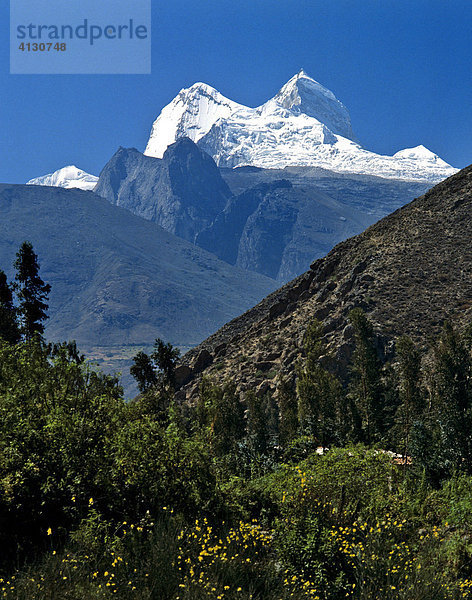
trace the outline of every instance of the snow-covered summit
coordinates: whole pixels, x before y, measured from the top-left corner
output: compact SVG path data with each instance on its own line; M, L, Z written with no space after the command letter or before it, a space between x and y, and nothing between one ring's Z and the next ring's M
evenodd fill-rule
M78 188L84 190L93 190L98 180L96 176L89 174L73 165L72 165L61 168L53 173L32 179L26 183L29 185L35 185L50 186L66 188Z
M182 89L172 102L165 107L153 125L150 137L145 151L146 155L161 158L167 147L181 137L188 137L195 142L208 132L216 121L221 118L226 118L244 107L226 98L215 89L207 84L199 82L186 89Z
M355 139L348 110L330 91L312 78L302 69L287 82L275 96L259 107L251 108L233 102L207 84L199 83L180 91L174 100L164 108L153 125L145 154L161 158L167 146L186 135L213 157L219 166L233 167L247 165L271 168L283 168L287 166L317 166L336 172L376 175L380 177L427 181L433 184L453 174L456 170L423 146L402 150L391 156L378 155L363 148Z
M419 145L412 148L407 148L398 152L394 154L394 158L417 159L433 162L440 165L445 166L449 165L444 161L436 154L432 152L423 145Z
M263 113L272 112L277 105L289 110L295 115L303 114L316 119L329 128L332 133L338 134L350 139L355 138L352 131L350 115L346 107L337 99L333 93L309 76L302 69L288 81L275 96L261 107Z

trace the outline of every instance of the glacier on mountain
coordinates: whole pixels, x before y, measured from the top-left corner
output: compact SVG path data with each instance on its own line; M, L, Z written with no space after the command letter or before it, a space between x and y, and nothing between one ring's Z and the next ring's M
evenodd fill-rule
M162 111L154 123L145 152L148 156L161 158L167 146L184 136L188 137L214 158L218 166L231 168L246 165L268 168L284 168L290 166L316 166L336 172L375 175L388 178L436 183L458 171L422 145L402 150L391 156L377 154L363 148L354 136L348 110L330 91L301 70L286 83L274 97L259 107L251 108L233 102L205 83L197 83L181 91Z
M29 185L34 185L49 186L67 188L78 188L84 190L93 190L97 183L98 177L85 172L73 165L70 165L62 168L52 173L32 179L26 183Z
M196 142L203 137L220 118L226 118L245 107L226 98L212 87L203 83L197 83L186 89L182 89L172 102L165 107L154 123L145 154L154 157L162 158L167 147L182 137L187 137Z

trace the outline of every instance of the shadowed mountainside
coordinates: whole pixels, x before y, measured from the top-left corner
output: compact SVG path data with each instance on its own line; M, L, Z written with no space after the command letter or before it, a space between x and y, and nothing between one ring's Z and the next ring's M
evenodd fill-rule
M101 172L98 183L94 191L114 204L127 209L135 214L160 225L168 231L193 243L197 234L205 227L209 225L225 205L231 193L212 158L202 151L189 138L182 138L168 148L161 159L147 157L134 148L128 149L120 147Z
M25 240L30 241L39 257L42 278L51 285L49 320L46 325L46 337L52 340L75 339L83 351L93 347L112 348L152 344L157 336L180 346L192 346L227 321L256 302L277 286L273 280L231 266L205 251L169 233L154 223L147 221L111 204L92 192L51 187L2 184L0 188L0 267L12 278L12 264L20 244Z

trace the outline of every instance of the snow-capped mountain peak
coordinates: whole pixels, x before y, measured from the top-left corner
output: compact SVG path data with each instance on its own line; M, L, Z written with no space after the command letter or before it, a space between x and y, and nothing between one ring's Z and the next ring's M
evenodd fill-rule
M35 185L50 186L66 188L78 188L84 190L93 190L98 180L98 177L85 172L74 165L69 165L49 174L32 179L26 183L29 185Z
M275 96L256 108L250 108L232 101L207 84L198 83L180 91L173 101L164 108L154 123L145 152L148 156L162 157L167 146L186 135L213 157L219 166L232 167L247 165L269 168L283 168L289 166L315 166L336 172L351 173L436 183L457 171L424 146L402 150L391 156L380 155L363 148L354 137L349 112L333 93L302 70L290 78Z
M153 125L150 137L145 151L146 155L161 158L167 147L181 137L188 137L196 142L207 133L218 119L228 117L234 112L245 107L226 98L210 85L198 82L187 88L182 89L172 102L165 107Z
M292 108L301 103L300 90L303 94L303 85L317 93L331 100L337 100L333 93L311 77L302 69L292 77L288 81L279 91L274 98L276 100L282 105L287 108Z
M407 148L400 151L394 154L394 158L414 159L418 159L435 163L439 165L447 166L447 163L441 159L438 155L432 152L423 145L419 145L412 148Z
M333 93L308 75L302 68L298 73L291 78L280 90L277 94L262 107L263 112L272 112L275 104L289 110L295 114L303 114L316 119L329 128L332 133L341 135L349 139L354 139L349 112L345 106L337 99Z

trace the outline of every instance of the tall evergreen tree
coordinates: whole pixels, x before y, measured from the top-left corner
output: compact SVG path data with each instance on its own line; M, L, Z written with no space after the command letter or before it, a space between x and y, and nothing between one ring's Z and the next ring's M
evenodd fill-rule
M6 274L0 269L0 338L10 343L16 344L21 337L17 321L17 315L13 300L13 292L11 286L8 284Z
M339 438L342 433L339 428L340 424L340 414L339 409L341 405L342 391L342 386L336 377L324 369L320 365L316 365L312 371L302 373L298 382L299 412L299 417L301 428L322 446L328 446L339 442Z
M267 404L264 398L259 397L251 390L246 394L247 414L247 428L248 440L251 447L257 454L267 454L270 444L271 432L268 426Z
M327 446L339 442L342 437L346 422L346 414L341 416L343 401L343 391L339 380L322 366L320 359L327 352L322 341L323 328L321 323L315 320L309 326L306 332L304 340L306 359L304 367L299 369L297 385L298 409L298 417L302 431L312 437L322 446Z
M230 455L235 456L238 444L245 436L245 406L241 401L234 382L226 382L222 387L214 384L211 380L204 376L201 381L199 389L199 395L194 415L194 430L200 438L210 445L214 456L221 457Z
M472 360L466 337L461 335L450 323L446 323L441 334L435 350L434 377L434 398L445 454L449 459L451 467L464 468L472 473Z
M421 386L421 357L412 340L408 336L404 335L397 340L396 347L396 353L398 364L398 372L399 394L400 405L397 410L396 419L401 438L401 451L405 457L409 452L410 433L414 422L422 418L425 407L424 395Z
M37 334L41 336L44 332L44 327L43 322L48 318L47 313L48 306L47 302L51 288L49 284L45 284L39 275L39 267L38 258L34 251L31 242L24 241L17 254L17 258L14 264L17 272L15 277L17 294L19 302L20 330L25 339L30 339Z
M262 399L262 405L265 416L268 441L268 448L271 450L278 446L279 442L280 428L280 415L279 406L274 396L273 392L269 390L264 395Z
M244 438L245 430L245 421L244 417L245 409L236 390L235 383L228 382L221 388L214 389L212 404L210 408L210 413L212 437L211 443L216 456L222 456L234 451L237 443Z
M386 425L384 415L385 408L382 381L382 365L375 346L375 339L372 325L360 307L349 312L349 319L354 329L356 349L353 356L352 377L350 388L350 394L356 406L362 422L362 431L365 442L370 443L380 440L385 431Z
M296 438L299 426L298 415L298 406L296 394L287 380L281 382L278 392L279 422L279 436L281 445L287 447L292 440Z

